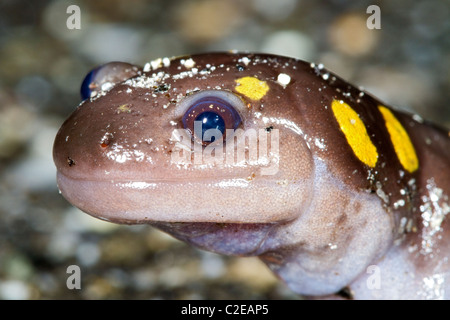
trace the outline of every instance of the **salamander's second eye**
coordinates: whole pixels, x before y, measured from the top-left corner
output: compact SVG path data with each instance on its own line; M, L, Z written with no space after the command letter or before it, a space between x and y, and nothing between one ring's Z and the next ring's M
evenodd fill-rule
M121 62L112 62L100 66L91 70L84 79L81 86L80 92L83 100L96 96L100 92L109 90L115 85L139 74L140 68L132 64Z
M217 140L221 140L225 141L227 132L229 129L233 130L237 129L241 122L241 118L236 108L236 103L243 104L237 97L230 93L221 91L206 91L191 97L187 102L187 109L182 118L183 127L188 130L195 139L205 145ZM232 95L231 99L228 95Z
M100 67L91 70L85 77L82 83L80 90L80 92L82 100L83 100L87 99L91 97L93 91L96 89L97 85L94 81L95 76Z

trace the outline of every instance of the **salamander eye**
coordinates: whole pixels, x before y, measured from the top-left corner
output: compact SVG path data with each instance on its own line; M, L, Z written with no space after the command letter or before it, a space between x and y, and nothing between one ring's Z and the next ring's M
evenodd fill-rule
M107 91L115 85L139 74L140 70L137 66L128 63L120 62L112 62L100 66L93 69L87 74L82 83L80 91L83 100L93 97L103 91Z
M187 101L183 101L187 109L182 118L183 127L188 130L193 138L205 145L213 142L217 140L226 141L227 130L233 130L237 129L241 122L241 117L236 109L242 105L242 101L237 97L231 93L223 91L204 91L187 98Z

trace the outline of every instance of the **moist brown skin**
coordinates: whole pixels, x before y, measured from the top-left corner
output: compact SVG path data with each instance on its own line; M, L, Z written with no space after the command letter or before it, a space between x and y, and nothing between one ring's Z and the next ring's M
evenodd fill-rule
M138 75L127 81L129 75L125 75L105 95L84 102L63 124L55 140L54 159L60 175L59 184L64 196L75 205L94 216L120 223L149 223L197 246L225 254L258 255L295 290L304 294L330 294L348 286L355 297L365 297L369 291L361 289L358 276L364 269L364 264L374 264L385 259L387 273L399 274L405 271L393 265L397 251L413 264L418 280L414 287L418 297L425 296L420 279L447 272L450 238L447 214L450 185L450 145L448 132L430 124L415 121L412 116L396 111L392 111L409 135L418 156L419 168L411 173L404 169L398 159L378 107L385 104L324 69L298 60L270 55L218 53L179 57L149 72L137 71ZM273 177L260 175L258 165L201 168L191 165L180 169L170 162L173 144L168 133L182 125L177 109L185 97L204 90L223 90L237 94L245 106L240 112L244 128L280 130L280 169ZM374 168L368 167L356 157L338 125L330 106L333 100L343 100L358 114L378 151L378 161ZM303 268L302 261L310 261L309 265L322 264L341 273L342 281L329 286L317 280L327 276L324 270L303 290L301 282L310 283L305 277L297 283L286 266L288 261ZM260 99L253 99L238 92L235 79L254 76L268 85L269 91ZM438 230L426 226L423 215L426 204L434 208L432 214L445 213ZM248 179L248 186L243 189L234 186L216 187L211 186L227 179ZM385 291L385 298L394 292L409 294L411 287L390 285ZM342 268L340 260L354 262L360 269L353 275ZM280 73L288 74L291 78L287 86L276 82ZM430 189L443 191L437 202L430 201ZM219 202L213 206L200 195L209 192ZM152 183L143 190L128 185L133 182ZM430 252L424 253L424 238L431 244ZM373 251L358 264L358 256ZM138 86L141 79L150 79L143 87ZM317 138L324 143L325 149L315 144ZM191 58L195 66L182 63ZM130 158L123 162L117 161L120 156ZM282 186L286 180L290 190ZM403 206L394 205L403 199ZM138 160L143 154L147 161ZM375 243L370 243L371 232ZM330 242L337 247L330 249ZM319 289L314 289L315 280Z

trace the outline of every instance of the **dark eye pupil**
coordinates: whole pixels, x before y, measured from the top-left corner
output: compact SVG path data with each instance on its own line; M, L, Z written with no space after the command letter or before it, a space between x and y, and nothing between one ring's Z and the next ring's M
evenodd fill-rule
M210 129L215 129L220 130L224 135L226 127L224 119L218 114L214 112L211 112L207 111L198 115L195 119L195 121L201 121L202 123L202 137L203 137L206 131ZM212 142L216 139L213 135L211 138L211 142Z
M220 143L219 139L224 142L232 136L229 130L236 130L241 122L240 116L234 106L242 103L240 99L236 97L231 93L223 91L204 91L187 98L186 103L189 107L182 118L183 127L188 130L193 140L200 142L205 146L213 142Z

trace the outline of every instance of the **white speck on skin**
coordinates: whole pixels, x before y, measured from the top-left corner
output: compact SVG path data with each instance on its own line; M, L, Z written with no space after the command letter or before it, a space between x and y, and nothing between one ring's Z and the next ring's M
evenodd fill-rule
M405 200L401 199L399 200L394 203L393 204L394 209L398 209L399 207L403 207L405 204Z
M412 115L413 120L414 120L419 123L423 123L423 118L417 114L413 114L415 115Z
M315 140L315 144L318 148L323 149L327 148L326 147L326 145L324 143L324 139L322 139L316 138Z
M166 57L165 56L162 60L162 62L164 66L165 67L169 67L170 65L170 59Z
M435 274L433 275L428 277L424 277L423 280L423 286L424 290L423 292L424 298L429 300L434 299L444 299L445 293L445 275L443 274Z
M277 82L284 88L290 83L291 79L292 78L288 75L284 73L280 73L277 78Z
M249 66L248 65L251 60L247 57L244 57L240 59L242 63L244 63L245 66Z
M378 181L375 183L376 189L376 193L379 197L380 198L384 201L384 203L388 204L389 202L389 197L382 189L382 185L380 181Z
M337 249L337 245L335 244L329 243L328 245L331 250L336 250Z
M109 82L105 82L107 83L102 84L101 89L101 91L106 91L112 88L113 86L113 84Z
M143 75L135 78L133 78L126 80L124 84L137 88L152 88L160 84L161 82L170 77L169 75L163 72L157 72L159 73L155 73L150 76Z
M157 69L162 66L162 60L163 59L160 58L156 59L152 61L150 61L151 68L154 70Z
M420 252L423 254L428 254L433 252L434 243L436 239L435 238L442 230L441 225L445 217L450 211L450 207L448 204L448 197L441 188L437 187L433 177L427 181L426 187L428 191L428 195L424 195L421 199L423 203L419 208L421 213L423 227L422 236L422 248Z
M406 226L408 219L406 217L402 217L400 220L399 228L398 232L401 233L403 233L406 227Z
M186 60L181 60L181 63L185 68L190 69L194 67L195 65L195 61L191 58L190 58Z

